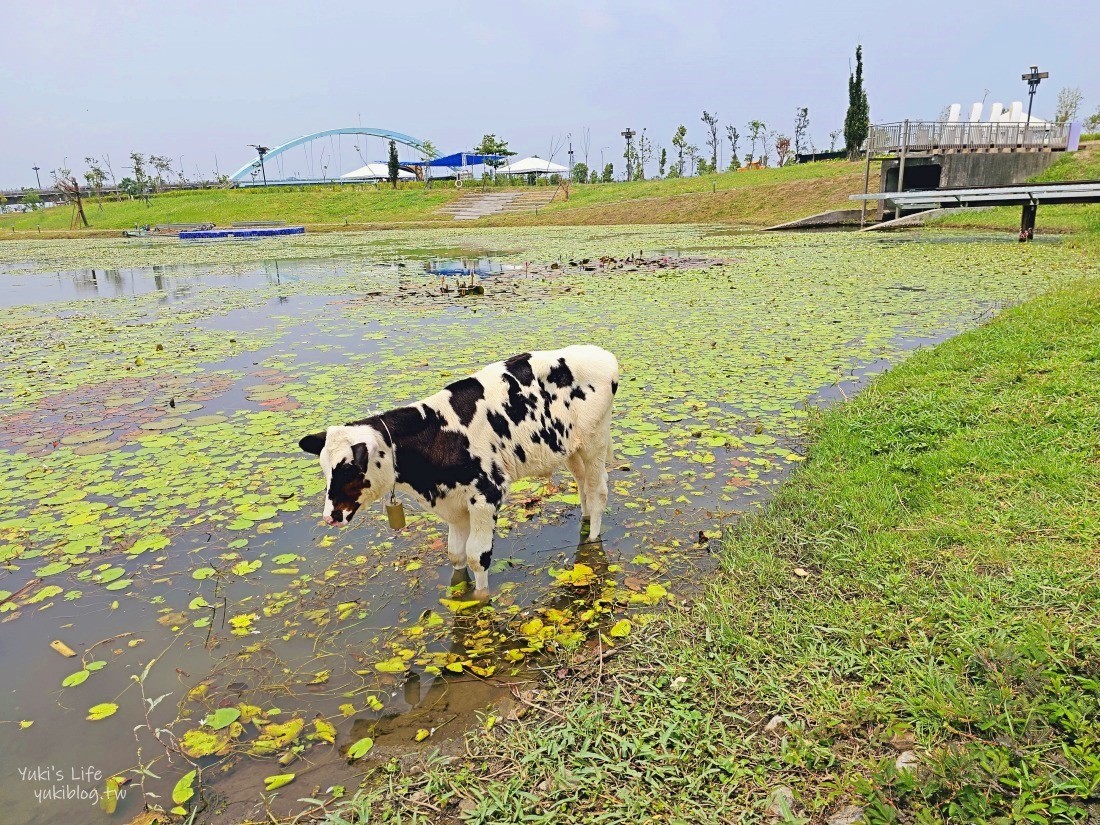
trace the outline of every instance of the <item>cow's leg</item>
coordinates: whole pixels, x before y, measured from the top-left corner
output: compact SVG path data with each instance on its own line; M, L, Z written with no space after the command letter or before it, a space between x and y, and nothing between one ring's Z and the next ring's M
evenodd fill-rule
M606 463L605 458L606 451L602 446L600 450L595 450L586 457L585 468L586 495L590 522L589 539L594 540L600 536L602 525L602 519L608 496Z
M484 599L488 597L488 569L491 563L495 524L495 509L491 506L474 506L470 512L470 531L466 546L467 564L474 574L475 586L475 598Z
M583 458L578 452L568 456L567 463L576 481L581 512L582 521L588 517L588 510L586 502L585 471L585 466Z
M467 564L466 547L470 531L470 526L467 516L449 523L449 528L447 546L447 553L449 561L456 570L465 569Z

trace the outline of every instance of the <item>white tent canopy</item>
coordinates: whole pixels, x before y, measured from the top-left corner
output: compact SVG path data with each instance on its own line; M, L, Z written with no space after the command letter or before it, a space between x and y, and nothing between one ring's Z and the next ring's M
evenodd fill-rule
M341 175L341 179L347 180L356 179L366 180L377 179L389 179L388 163L368 163L360 168ZM403 169L398 169L398 180L410 180L415 179L415 175Z
M533 173L540 174L567 173L567 167L533 156L496 169L496 174L529 174Z

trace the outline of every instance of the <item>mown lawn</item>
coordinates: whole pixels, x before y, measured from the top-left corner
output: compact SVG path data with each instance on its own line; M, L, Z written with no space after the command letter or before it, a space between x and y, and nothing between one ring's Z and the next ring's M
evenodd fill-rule
M142 200L104 200L101 207L95 198L85 197L84 209L92 229L122 229L144 224L210 222L225 226L236 221L285 220L289 223L329 224L351 224L438 220L437 210L461 193L452 186L437 181L429 191L419 184L404 184L396 191L386 186L346 185L299 187L253 187L165 192L152 196L148 205ZM9 233L12 227L18 230L69 230L73 207L62 205L29 213L0 216L0 227Z
M883 376L855 399L820 416L807 462L760 513L744 518L722 547L722 571L697 600L616 660L580 668L588 676L561 678L530 700L549 710L474 736L463 759L433 762L424 774L393 774L329 821L379 821L385 811L427 821L585 823L822 822L855 805L867 822L1095 822L1100 816L1100 586L1097 573L1100 522L1100 280L1092 279L1026 303L984 327L922 352Z
M766 225L832 208L848 208L847 195L862 188L862 164L835 161L695 177L572 186L568 202L560 192L553 203L535 212L491 217L473 223L480 225L530 225L539 224L584 225L693 223L724 223ZM318 228L364 227L408 223L451 222L451 215L440 213L440 208L461 196L480 192L476 183L457 191L451 182L437 181L429 192L422 184L404 183L396 191L384 185L343 185L303 187L255 187L167 192L152 196L148 205L140 200L85 199L85 211L92 230L122 229L145 224L212 222L222 226L238 221L281 219ZM69 232L73 216L72 207L64 205L29 213L0 216L0 240L14 236L12 232ZM76 229L71 233L78 236L88 230Z
M685 178L677 178L613 184L577 185L571 187L569 201L559 198L536 214L528 214L490 217L484 221L496 225L593 225L691 223L722 223L752 226L767 226L827 210L853 208L847 196L863 189L863 164L843 161L824 161L815 163ZM872 170L872 189L877 186L877 170Z
M1065 205L1039 205L1036 232L1040 235L1053 231L1064 232L1087 233L1092 239L1085 239L1095 245L1100 236L1100 204L1069 204ZM1069 181L1100 180L1100 140L1083 144L1079 151L1065 154L1057 161L1030 181L1043 183ZM951 215L935 221L935 225L959 228L985 228L1010 231L1019 229L1021 207L998 207L993 209Z

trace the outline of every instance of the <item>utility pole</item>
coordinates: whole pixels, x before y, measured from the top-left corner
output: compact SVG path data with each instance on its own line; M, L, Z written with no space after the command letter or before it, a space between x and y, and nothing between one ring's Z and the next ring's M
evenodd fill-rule
M571 182L573 178L574 162L574 152L571 141L571 135L570 138L568 152L568 174Z
M35 164L32 168L35 172L36 176L36 180L38 185L38 189L41 190L42 188L39 175L39 171L41 167Z
M633 171L632 160L633 155L632 150L632 139L637 133L629 127L620 134L625 138L627 147L626 156L626 181L632 180L632 175Z
M270 151L269 147L258 145L249 145L256 150L259 158L264 185L265 187L267 186L266 175L264 164L264 156Z

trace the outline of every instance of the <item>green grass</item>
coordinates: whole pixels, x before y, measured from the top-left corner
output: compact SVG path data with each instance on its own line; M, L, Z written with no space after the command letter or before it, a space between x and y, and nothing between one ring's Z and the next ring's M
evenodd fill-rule
M852 208L847 196L863 187L863 164L843 161L824 161L815 163L685 178L675 178L607 184L572 185L569 200L558 199L535 215L518 215L490 218L489 222L498 225L594 225L684 223L726 223L744 225L766 226L822 211Z
M1040 206L1037 218L1037 233L1053 231L1084 233L1100 239L1100 204L1068 204L1068 205ZM1033 182L1056 182L1080 180L1100 180L1100 142L1090 142L1074 153L1066 153L1047 169L1029 180ZM952 215L930 222L935 225L962 228L983 228L1012 231L1018 231L1020 222L1020 207L998 207L990 210Z
M536 698L553 712L471 736L467 757L432 762L422 775L393 773L330 821L379 821L386 811L437 822L465 800L463 817L469 822L760 822L770 793L781 784L793 793L791 822L821 821L847 804L861 805L868 822L1094 823L1100 814L1100 590L1096 572L1100 519L1100 281L1089 280L1031 301L979 329L909 358L850 402L820 416L808 461L763 511L743 519L723 548L721 570L693 607L668 618L666 627L582 681L555 681ZM895 768L900 751L916 753L915 770ZM773 715L786 720L776 732L764 731Z
M568 202L563 195L536 215L532 212L484 219L474 224L511 225L556 224L570 225L617 224L718 223L766 225L833 208L851 208L846 196L862 186L862 164L834 161L698 177L572 186ZM236 221L283 219L317 228L355 227L452 221L450 215L439 213L440 207L477 189L475 184L458 191L450 183L439 181L427 192L421 184L404 184L396 191L384 186L352 185L301 187L257 187L171 192L154 195L148 205L139 200L104 200L101 208L94 198L85 199L85 212L93 230L119 230L143 224L209 222L224 226ZM24 232L70 232L72 207L62 206L29 213L0 216L0 240ZM72 230L73 235L85 234L88 230Z
M140 224L212 222L224 226L236 221L272 220L283 219L290 223L343 225L346 219L350 224L381 223L438 220L437 210L461 193L452 186L436 183L429 192L420 184L405 184L398 190L366 185L344 185L301 187L255 187L168 192L154 195L147 206L142 200L103 201L102 210L93 198L85 198L85 212L93 229L121 229ZM0 216L0 228L22 230L69 230L72 213L71 206L60 206L30 213Z

